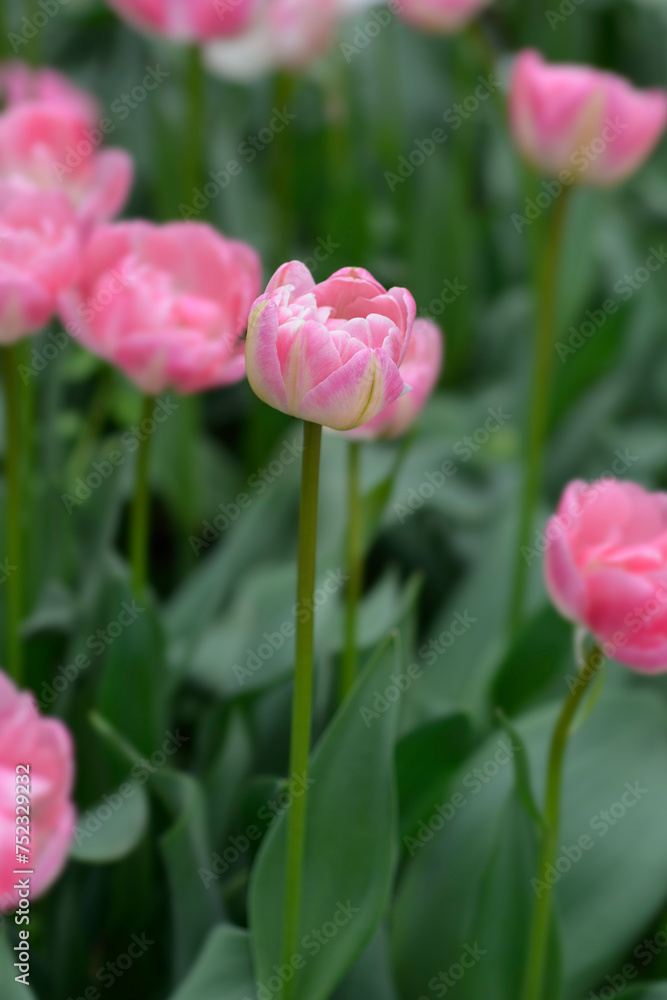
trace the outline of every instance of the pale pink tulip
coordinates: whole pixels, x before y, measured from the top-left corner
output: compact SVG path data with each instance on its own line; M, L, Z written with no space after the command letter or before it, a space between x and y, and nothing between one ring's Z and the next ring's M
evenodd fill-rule
M63 870L74 834L75 810L72 800L74 773L74 750L70 733L59 720L43 718L39 713L30 694L18 691L7 675L0 671L0 853L3 860L0 866L0 911L7 912L16 909L19 903L17 880L24 877L29 879L29 901L33 902L49 888ZM17 792L27 788L30 826L29 864L18 864L16 839L17 815L25 816L25 806L21 799L21 808L17 809ZM35 872L29 876L14 875L15 868Z
M667 93L661 89L638 90L620 76L585 66L546 64L538 52L527 50L518 55L512 76L510 99L510 121L515 140L522 153L533 166L549 175L568 174L560 178L565 184L575 180L591 184L606 185L620 182L637 170L649 156L660 139L667 122Z
M307 65L332 44L338 23L343 14L339 0L258 0L253 16L245 32L235 38L223 39L207 45L205 49L205 63L214 74L241 81L249 80L277 68L299 69Z
M421 30L438 33L453 33L461 29L477 16L479 12L490 4L491 0L395 0L395 7L399 15L405 20Z
M249 383L259 398L282 412L338 430L349 430L366 423L401 396L407 388L400 368L410 341L416 308L413 298L405 288L384 289L367 270L345 267L317 285L306 267L298 261L281 266L252 310L246 345L246 361Z
M247 244L227 239L206 224L181 222L161 226L141 221L99 227L87 245L81 282L61 298L61 314L71 332L88 348L122 369L144 393L155 395L171 387L186 395L239 381L245 374L243 335L247 325L250 308L261 287L261 265L257 253Z
M78 225L70 203L63 191L43 191L17 181L0 181L0 344L7 344L41 328L50 320L56 309L58 295L77 280L81 254L81 239Z
M101 118L101 112L97 102L90 94L74 85L66 76L50 68L34 69L20 60L0 64L0 95L7 107L31 101L41 101L63 105L77 112L90 126L94 126Z
M412 335L399 372L409 390L367 423L351 431L346 432L346 436L360 440L393 439L400 437L409 430L423 409L437 384L442 367L443 357L443 337L438 325L427 319L417 319L414 323Z
M606 655L640 671L659 672L667 670L667 493L651 493L635 483L606 479L590 484L575 480L565 490L556 514L546 526L546 582L554 604L564 616L586 627L602 644Z
M122 16L139 28L179 41L196 41L201 42L214 38L237 34L245 28L259 0L108 0L109 4Z
M130 155L119 149L99 150L105 134L100 127L91 127L76 107L57 101L26 101L16 105L0 115L0 178L17 178L46 190L60 189L66 193L75 209L84 234L88 234L95 225L110 219L123 207L131 188L133 170Z

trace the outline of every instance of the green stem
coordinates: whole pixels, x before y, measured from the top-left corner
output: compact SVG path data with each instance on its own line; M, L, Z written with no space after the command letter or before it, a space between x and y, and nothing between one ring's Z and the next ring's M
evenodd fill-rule
M563 766L564 757L574 718L591 683L599 674L606 660L596 644L580 672L579 677L564 705L552 738L548 764L545 818L537 877L544 882L544 872L555 862L559 835ZM552 885L547 882L536 902L533 914L523 995L523 1000L541 1000L542 996L548 943L552 912Z
M137 456L135 490L131 514L130 545L133 590L137 597L143 597L147 586L149 502L149 475L150 435L143 431ZM150 418L156 401L150 396L146 396L143 402L141 423Z
M528 546L543 479L544 451L548 429L553 373L554 336L560 258L565 228L569 189L565 188L555 204L551 219L540 284L535 361L531 379L531 398L528 417L528 436L525 475L521 501L518 540L510 608L510 636L515 635L522 622L528 573L528 564L523 551Z
M357 674L357 616L363 578L363 556L362 517L359 482L359 464L360 446L358 442L352 440L349 445L348 458L348 515L347 560L348 581L346 599L346 615L345 642L340 683L340 702L343 702L353 687Z
M205 162L205 128L206 124L205 103L205 79L200 46L192 45L187 53L187 99L188 97L186 140L186 168L184 172L186 185L185 204L191 204L194 196L195 189L200 189L204 182Z
M299 535L297 607L307 611L307 615L299 614L296 635L296 653L291 732L290 765L290 778L297 776L303 781L306 789L312 726L313 665L314 651L314 588L315 584L319 474L322 427L305 421ZM300 918L307 810L307 791L293 800L288 817L284 931L284 949L285 963L289 965L294 954L298 952L300 937ZM283 986L282 1000L289 1000L293 990L293 980Z
M5 394L6 419L5 426L6 520L6 550L10 570L7 581L7 666L12 677L20 684L23 678L23 652L20 634L20 626L22 615L22 508L21 453L22 449L20 388L18 380L17 345L8 345L1 348L2 362L2 372Z

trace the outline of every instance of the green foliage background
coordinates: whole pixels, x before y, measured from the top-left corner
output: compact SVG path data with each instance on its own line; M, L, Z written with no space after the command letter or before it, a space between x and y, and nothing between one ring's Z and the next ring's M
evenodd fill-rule
M369 268L384 284L404 284L447 332L444 380L406 447L378 444L362 449L369 544L361 638L368 669L346 709L333 716L342 630L341 591L317 616L316 769L304 933L331 920L339 901L351 900L361 912L308 962L298 981L297 1000L420 1000L440 995L429 983L477 942L486 954L455 988L461 998L515 999L523 964L536 831L524 805L527 779L540 798L546 738L573 667L569 629L546 604L539 557L534 559L528 624L517 645L507 649L505 630L533 335L534 279L548 213L518 232L511 218L543 189L521 164L508 136L505 86L511 54L530 45L554 60L581 61L617 70L643 86L667 86L667 6L663 0L584 0L580 4L500 1L485 14L479 31L448 39L425 37L394 21L347 61L339 45L309 73L241 86L206 79L206 171L219 171L285 105L297 118L200 215L261 251L267 279L277 264L335 243L317 278L351 262ZM31 612L25 625L30 686L75 733L78 755L77 803L86 811L135 775L140 785L77 850L60 884L34 909L33 996L45 1000L81 997L93 986L108 995L97 973L125 952L134 933L154 942L108 992L148 1000L243 1000L280 959L277 949L284 817L267 829L266 806L282 791L287 759L292 651L288 642L242 685L234 668L293 615L299 462L284 465L262 493L249 480L300 435L300 427L257 401L246 385L180 402L153 441L151 466L153 602L98 655L89 644L132 601L124 562L131 459L69 514L62 500L139 418L139 397L119 375L70 344L33 379L39 415L38 469L24 517L31 555ZM666 488L667 267L626 299L617 289L667 237L667 147L664 143L641 173L616 190L578 190L573 199L558 300L558 340L563 344L607 298L619 300L619 311L557 363L542 513L546 516L568 479L599 477L621 453L630 479ZM562 843L570 846L637 781L647 792L558 883L559 940L553 947L553 997L581 1000L592 990L651 1000L667 996L667 954L635 950L667 925L667 711L664 683L610 664L605 692L569 750ZM133 152L138 174L127 216L175 219L189 203L185 50L135 34L100 3L69 0L19 55L57 66L96 94L107 110L157 64L170 74L165 82L127 116L112 110L112 142ZM324 444L319 562L321 578L344 565L345 443L332 435ZM385 177L477 87L481 75L494 91L418 168L392 191ZM495 760L499 741L510 739L496 720L498 706L514 721L529 774L505 765L475 793L472 773ZM467 802L425 846L413 847L420 827L459 792ZM246 491L253 504L194 554L208 523ZM202 875L261 816L258 838L218 877ZM449 459L457 471L414 512L408 500ZM420 677L385 711L377 699L412 662ZM427 646L449 629L458 612L475 622L440 654ZM178 734L179 751L151 774L140 761L158 751L169 733ZM83 651L91 663L52 700L49 687ZM482 432L490 409L506 415L496 433ZM441 308L444 283L465 290ZM25 13L16 4L5 12L11 28ZM357 45L354 20L341 39ZM46 336L28 346L43 352Z

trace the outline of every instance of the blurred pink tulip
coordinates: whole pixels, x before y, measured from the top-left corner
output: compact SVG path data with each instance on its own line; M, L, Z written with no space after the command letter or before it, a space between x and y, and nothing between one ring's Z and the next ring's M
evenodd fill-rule
M653 672L667 671L667 494L648 492L637 484L608 479L589 484L575 480L565 490L556 514L547 524L545 561L546 582L553 602L564 616L586 627L602 644L604 654L640 671Z
M7 912L17 908L19 900L14 869L25 868L34 872L29 878L30 902L43 894L56 879L65 865L73 835L76 815L71 799L74 776L74 750L69 730L58 720L41 717L30 694L18 691L7 675L0 671L0 851L3 861L0 871L0 911ZM30 813L29 863L24 866L16 862L17 794L27 788Z
M408 431L425 406L439 379L443 361L443 337L439 327L429 319L417 319L414 323L412 335L403 361L400 368L400 375L410 389L367 423L351 431L346 432L346 436L359 440L394 439Z
M259 398L282 412L338 430L349 430L369 421L397 399L406 388L400 366L408 349L416 308L411 294L404 288L384 289L367 270L349 267L340 270L318 285L306 267L298 261L281 266L252 310L246 345L246 361L249 383Z
M259 0L108 0L109 4L123 17L140 28L179 41L205 41L214 38L237 34L245 28Z
M394 5L397 12L403 19L421 30L439 33L453 33L461 29L477 16L479 12L490 4L493 0L394 0Z
M76 281L80 264L81 242L78 225L71 204L62 190L43 191L17 181L0 181L0 344L7 344L43 327L55 312L58 294Z
M247 244L227 239L205 224L182 222L161 226L142 221L108 225L97 230L87 246L81 282L61 297L61 314L69 329L88 348L122 369L145 394L155 395L171 387L185 395L237 382L245 376L244 346L241 337L246 329L250 308L261 287L261 264L257 253Z
M569 174L569 179L560 178L565 184L574 180L601 185L618 183L628 177L642 165L658 142L667 122L667 93L660 89L638 91L622 77L585 66L546 64L538 52L526 49L516 60L511 83L510 104L510 121L515 140L522 153L532 165L550 175Z
M94 226L111 218L124 206L132 183L133 167L129 154L119 149L97 151L105 136L101 128L89 126L77 108L58 101L27 101L16 105L0 115L0 179L16 178L42 189L60 189L68 195L85 235Z
M97 101L89 94L71 83L68 78L57 71L50 68L34 69L20 60L0 64L0 96L8 108L29 101L56 102L75 111L92 127L100 120L101 114Z
M302 68L318 56L332 43L338 22L343 13L339 0L258 0L251 20L246 31L236 38L218 40L205 48L205 62L210 71L221 76L242 81L251 79L276 68Z

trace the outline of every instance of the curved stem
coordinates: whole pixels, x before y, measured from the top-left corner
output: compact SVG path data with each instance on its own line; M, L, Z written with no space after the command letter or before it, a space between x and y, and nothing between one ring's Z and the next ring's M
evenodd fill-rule
M135 596L142 597L147 587L148 542L149 476L150 435L142 429L137 457L135 488L131 514L130 545L132 572L132 583ZM143 402L141 424L151 416L155 402L152 397L146 396Z
M514 636L522 622L528 573L528 563L523 552L528 546L543 477L544 451L548 429L553 370L554 334L560 258L566 221L569 188L565 188L554 206L543 264L539 294L537 336L534 367L531 380L531 398L528 417L528 436L524 484L521 501L518 542L510 607L510 635Z
M358 441L351 441L348 447L348 511L347 566L348 578L346 598L346 616L345 641L340 682L340 702L343 702L353 687L357 674L357 615L363 580L363 556L362 517L359 481L359 466L360 446Z
M543 878L547 868L555 863L559 833L563 764L566 749L575 715L591 683L603 667L606 660L596 644L580 672L579 677L564 705L552 738L548 764L545 815L545 828L543 832L537 877L544 882L544 887L538 897L533 914L529 944L523 1000L541 1000L543 988L547 949L552 912L552 885Z
M18 684L23 681L23 652L20 634L20 626L22 615L22 508L21 453L22 448L20 387L18 382L17 345L8 345L1 348L6 417L5 430L6 515L6 531L5 540L8 564L7 591L7 664L9 672Z
M314 645L314 590L315 584L319 475L322 426L305 421L299 534L297 608L296 656L291 731L290 766L290 778L298 777L303 783L304 793L293 800L288 817L284 931L284 959L287 966L298 951L300 938L300 918L307 810L307 782L312 724L313 671ZM289 1000L293 990L293 980L283 986L282 1000Z

